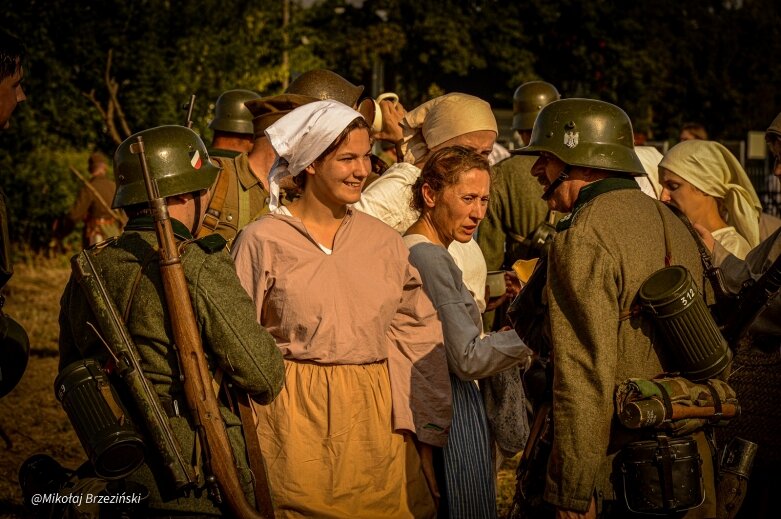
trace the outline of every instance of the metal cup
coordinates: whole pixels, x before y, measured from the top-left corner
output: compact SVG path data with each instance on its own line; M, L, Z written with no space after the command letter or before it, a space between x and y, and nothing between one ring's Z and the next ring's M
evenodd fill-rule
M379 133L382 129L382 114L379 102L385 100L390 100L394 105L399 102L399 97L397 94L390 92L386 92L379 95L376 100L369 97L362 100L359 104L358 111L362 114L369 125L372 133Z

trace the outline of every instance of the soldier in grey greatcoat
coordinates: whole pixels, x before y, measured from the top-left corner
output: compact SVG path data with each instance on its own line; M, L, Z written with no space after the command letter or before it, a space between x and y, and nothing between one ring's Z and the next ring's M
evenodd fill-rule
M617 384L631 377L650 378L675 369L647 318L630 312L641 284L654 272L664 267L666 252L671 253L673 263L687 267L701 292L703 271L693 237L674 213L640 191L633 177L646 174L633 148L631 121L621 109L608 103L586 99L565 99L546 105L537 117L529 145L517 153L538 156L531 173L542 186L549 209L571 213L560 221L549 253L547 296L549 311L553 371L552 390L553 438L545 479L544 500L556 508L557 517L627 516L620 485L621 473L615 457L629 442L641 440L640 431L623 428L616 419L614 394ZM696 435L705 475L706 500L704 505L690 511L688 516L715 517L715 495L711 457L703 432Z
M270 402L281 390L284 374L282 358L271 335L257 323L253 304L239 282L232 262L225 250L225 240L216 234L195 241L208 201L208 191L219 170L210 161L205 146L195 133L185 127L165 126L141 132L146 146L150 173L166 198L189 292L180 295L190 298L211 370L220 370L225 381L244 390L261 403ZM138 157L128 150L132 137L118 148L114 159L118 185L113 205L125 209L130 219L122 235L88 251L115 305L124 316L126 326L139 351L144 373L155 389L169 417L170 424L186 458L193 461L200 475L199 488L188 496L178 494L167 479L155 452L148 453L144 464L127 479L147 486L150 492L148 515L222 515L223 509L212 501L205 492L203 453L198 447L199 439L187 407L169 318L163 294L156 232L149 209ZM76 279L72 276L61 299L60 326L60 371L79 359L93 357L105 362L108 358L100 339L88 324L95 319ZM241 422L233 412L221 404L221 410L245 493L252 503L252 478L248 468Z

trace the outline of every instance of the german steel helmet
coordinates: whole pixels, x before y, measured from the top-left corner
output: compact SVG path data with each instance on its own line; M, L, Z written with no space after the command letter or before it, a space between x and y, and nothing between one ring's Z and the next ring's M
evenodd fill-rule
M302 74L292 81L286 91L286 93L295 94L312 97L321 100L325 100L329 99L337 101L351 107L355 106L364 88L363 86L357 86L351 83L339 75L329 70L323 69L315 69Z
M571 98L552 102L541 110L534 124L529 145L512 152L513 154L538 155L542 152L548 152L570 165L627 173L637 177L646 173L634 150L632 126L628 116L622 109L612 104L598 100Z
M0 397L6 396L18 383L24 374L29 358L29 338L23 327L13 319L0 313Z
M773 134L781 136L781 113L779 113L772 122L766 131L766 134Z
M236 89L223 92L216 101L215 112L215 117L209 124L209 128L216 131L221 131L253 135L252 115L246 107L244 103L250 100L260 98L258 94L252 91Z
M520 131L532 129L535 120L541 109L548 104L561 98L558 91L552 84L542 81L531 81L522 84L516 90L513 97L513 111L512 130Z
M137 136L143 136L147 164L151 177L156 180L161 196L165 197L200 191L213 185L220 168L211 163L206 147L200 138L194 131L182 126L169 125L149 129L136 133L121 143L114 155L114 170L117 183L117 188L112 207L117 208L147 202L148 198L138 154L132 153L130 148L136 141Z

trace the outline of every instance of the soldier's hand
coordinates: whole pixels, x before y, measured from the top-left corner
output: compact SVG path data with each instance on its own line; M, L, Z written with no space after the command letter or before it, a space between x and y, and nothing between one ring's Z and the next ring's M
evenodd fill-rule
M403 136L403 132L400 123L406 112L406 111L400 102L394 102L389 99L383 99L379 104L382 116L382 130L374 135L375 139L383 140L395 143L399 142Z
M558 508L556 511L556 519L596 519L596 503L593 497L590 506L587 512L583 513L570 510L566 510Z

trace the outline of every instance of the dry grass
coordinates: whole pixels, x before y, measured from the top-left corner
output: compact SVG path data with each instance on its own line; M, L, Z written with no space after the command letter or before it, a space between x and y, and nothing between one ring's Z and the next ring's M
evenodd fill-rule
M59 331L58 325L59 299L70 273L67 258L63 256L52 259L40 259L24 264L15 265L15 274L5 291L7 299L5 311L21 323L30 335L31 353L28 368L20 384L8 395L0 400L0 519L14 517L28 517L23 506L18 480L18 470L22 462L34 453L47 453L67 467L75 468L86 458L81 446L53 392L53 382L57 373L58 355L57 339ZM506 461L499 470L497 488L498 497L497 506L501 518L509 511L514 488L517 457Z
M30 263L15 265L15 274L5 291L7 300L5 311L20 322L30 337L31 353L27 370L20 384L8 395L0 400L0 452L0 517L26 517L18 481L18 470L22 462L34 453L48 453L67 467L77 467L85 457L79 442L53 392L53 382L57 373L58 353L57 349L59 300L70 272L65 256L51 260L38 259Z
M498 472L497 487L497 509L499 517L506 517L510 510L515 489L516 480L515 473L520 454L513 458L505 460Z

